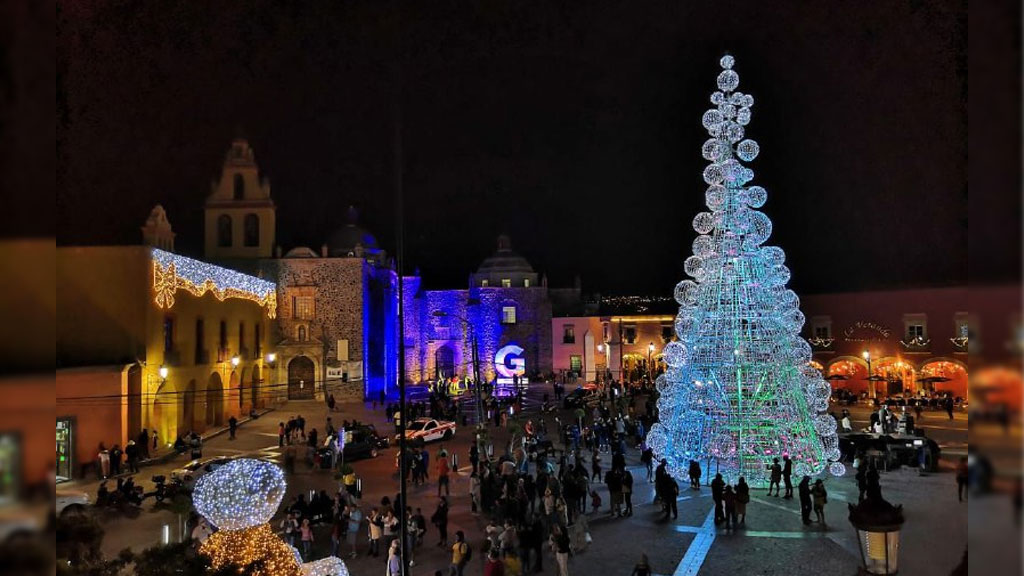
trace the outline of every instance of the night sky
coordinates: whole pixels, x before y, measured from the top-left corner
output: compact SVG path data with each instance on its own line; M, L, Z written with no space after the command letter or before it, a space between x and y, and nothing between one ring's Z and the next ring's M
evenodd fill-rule
M722 53L734 54L742 91L756 98L747 135L762 144L753 182L768 188L764 210L774 223L772 243L786 250L796 291L811 292L964 283L967 270L967 2L697 2L607 3L587 7L551 2L404 2L396 35L393 2L362 2L283 3L275 2L70 2L58 7L57 237L60 244L138 244L143 221L154 204L163 204L175 229L179 253L202 256L202 205L233 136L248 137L278 205L278 242L286 249L305 244L318 249L352 203L383 246L393 252L395 223L392 175L395 78L400 77L405 169L406 269L420 268L429 287L461 287L502 231L553 285L569 285L578 273L587 292L669 295L682 273L694 234L690 220L704 205L701 113L708 107Z

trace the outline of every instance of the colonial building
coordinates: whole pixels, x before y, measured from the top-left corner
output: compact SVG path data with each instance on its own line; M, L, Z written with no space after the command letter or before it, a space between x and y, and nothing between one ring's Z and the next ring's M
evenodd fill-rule
M156 246L72 247L57 249L57 334L56 339L57 475L65 479L81 474L81 464L94 462L101 441L109 448L136 438L143 428L156 433L161 445L174 441L181 434L224 425L231 416L240 416L264 404L271 394L266 376L269 326L277 311L277 292L275 283L166 251L174 237L161 207L156 207L143 230L148 241Z
M509 236L499 236L496 252L483 261L475 273L470 274L468 289L424 290L419 275L405 277L404 284L405 361L408 379L413 382L425 382L441 377L472 375L473 342L476 342L481 379L488 381L509 382L515 377L526 379L551 372L551 332L552 300L572 300L572 294L579 298L579 288L559 291L549 290L546 279L535 272L527 260L513 251Z
M295 247L283 252L276 244L275 206L270 196L270 183L260 175L253 151L246 140L236 139L228 150L219 178L213 182L205 208L205 258L274 281L281 309L269 335L274 355L272 378L283 385L276 388L278 399L322 398L325 393L360 398L394 393L397 378L397 274L373 235L359 226L357 211L350 207L345 224L331 235L320 248Z

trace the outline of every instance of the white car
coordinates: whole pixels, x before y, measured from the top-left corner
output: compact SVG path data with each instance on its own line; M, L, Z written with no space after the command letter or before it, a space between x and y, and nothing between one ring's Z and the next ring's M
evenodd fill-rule
M55 502L56 512L58 516L65 516L85 513L90 505L90 498L88 493L80 490L66 489L58 487L56 490L56 498Z
M405 437L407 441L414 440L420 440L424 442L429 442L439 440L449 440L454 436L456 429L456 422L438 420L429 418L419 418L409 423L405 430ZM395 439L396 443L399 441L400 437L396 434Z
M223 456L221 457L214 457L201 460L194 460L181 467L170 472L170 479L180 481L189 489L194 488L196 481L202 476L211 472L238 457L236 456Z

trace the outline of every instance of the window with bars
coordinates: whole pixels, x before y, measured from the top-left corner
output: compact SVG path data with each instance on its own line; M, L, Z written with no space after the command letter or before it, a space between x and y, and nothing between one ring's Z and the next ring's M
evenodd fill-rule
M292 300L293 310L293 319L299 319L310 320L314 319L314 299L310 296L293 296Z

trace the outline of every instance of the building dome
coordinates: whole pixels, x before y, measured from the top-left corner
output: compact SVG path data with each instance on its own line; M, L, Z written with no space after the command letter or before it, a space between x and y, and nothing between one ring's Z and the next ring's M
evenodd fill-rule
M476 273L481 275L516 274L529 274L534 272L533 268L525 258L512 251L510 238L506 235L502 235L498 237L498 246L497 251L482 262Z
M346 225L331 234L327 243L329 255L333 257L344 257L357 252L356 247L360 246L365 253L377 253L379 249L376 238L368 231L358 225L358 211L351 205L348 210Z

